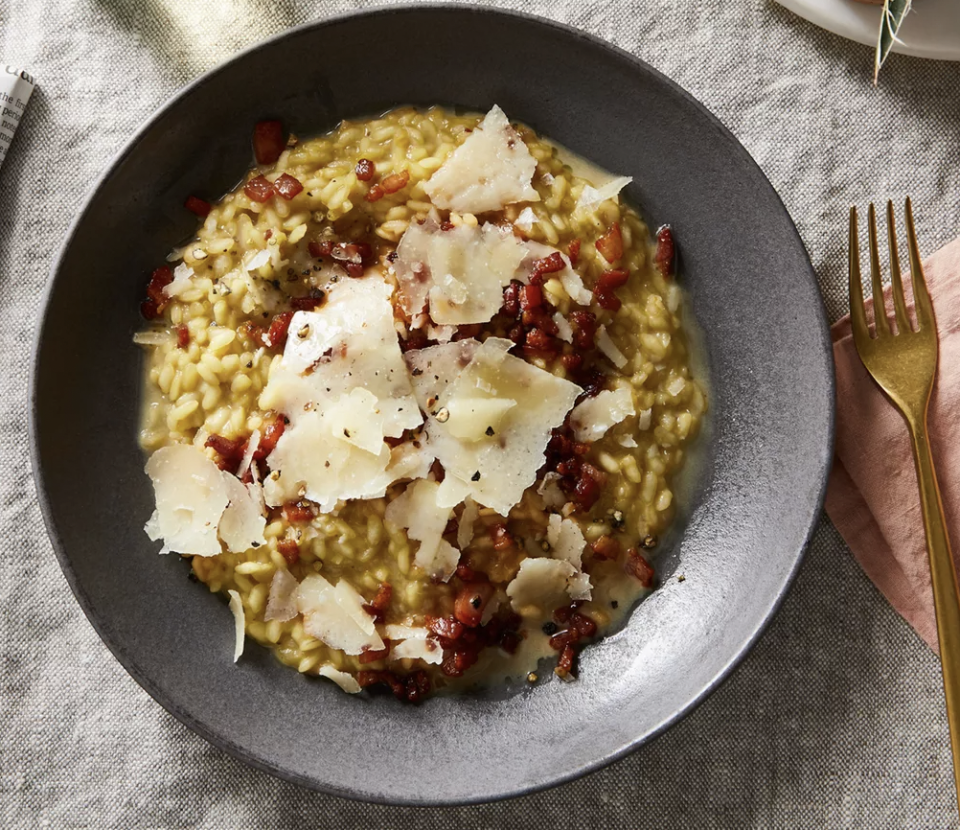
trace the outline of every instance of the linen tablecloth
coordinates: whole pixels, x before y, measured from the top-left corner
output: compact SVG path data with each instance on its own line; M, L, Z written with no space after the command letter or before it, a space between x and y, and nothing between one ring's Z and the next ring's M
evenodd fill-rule
M487 828L938 828L958 827L938 660L866 580L828 520L822 520L794 589L760 644L724 686L688 718L652 744L601 772L554 790L502 803L461 809L402 809L358 804L309 792L248 768L190 733L149 698L101 645L66 585L43 530L28 464L26 400L31 344L51 257L91 184L143 120L187 81L244 46L292 25L374 3L292 0L0 0L0 62L23 65L40 84L0 175L0 540L0 827L291 827L467 830ZM812 256L831 321L845 312L845 222L849 204L912 194L925 253L960 234L960 66L892 56L876 89L871 84L872 51L819 30L767 0L734 3L727 0L516 0L500 4L576 25L633 52L677 81L720 117L755 157L786 203ZM716 217L735 234L750 235L733 217Z

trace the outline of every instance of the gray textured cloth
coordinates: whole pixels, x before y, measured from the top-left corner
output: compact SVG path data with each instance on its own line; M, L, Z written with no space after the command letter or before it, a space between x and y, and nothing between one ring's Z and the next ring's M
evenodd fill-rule
M66 586L43 531L28 467L26 394L31 341L51 255L92 181L139 124L181 85L239 48L291 25L368 3L284 0L0 0L0 61L23 64L40 83L0 177L0 518L6 553L0 558L0 824L4 827L179 827L470 828L772 828L776 827L941 828L958 827L938 661L865 579L829 522L824 518L793 592L752 655L711 700L656 742L610 768L553 791L494 805L456 809L397 809L356 804L311 793L245 767L186 730L136 686L101 644ZM754 155L784 199L812 255L832 320L844 311L845 212L850 204L912 193L926 253L960 233L960 67L892 56L877 90L870 85L871 51L822 32L769 2L516 0L508 5L567 22L615 42L661 69L717 113Z

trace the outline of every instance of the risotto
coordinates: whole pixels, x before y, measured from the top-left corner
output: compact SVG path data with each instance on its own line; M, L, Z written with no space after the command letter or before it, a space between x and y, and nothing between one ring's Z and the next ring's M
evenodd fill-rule
M485 116L401 109L367 122L344 122L330 134L301 142L274 120L258 123L253 137L257 166L215 205L191 195L185 205L201 219L195 235L152 274L141 310L149 324L134 337L146 352L141 440L157 503L145 531L168 551L189 558L194 577L227 597L236 620L236 660L249 636L299 672L327 677L349 693L378 685L413 703L434 691L512 676L536 682L539 661L550 655L556 676L574 679L578 650L610 628L656 581L650 558L676 510L672 483L707 404L691 368L670 228L652 233L618 194L629 181L589 167L494 108Z

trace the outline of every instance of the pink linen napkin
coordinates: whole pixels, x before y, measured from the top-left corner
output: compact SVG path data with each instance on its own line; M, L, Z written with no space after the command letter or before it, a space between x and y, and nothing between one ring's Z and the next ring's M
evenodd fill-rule
M934 650L938 646L930 576L918 489L909 438L904 419L878 388L858 358L848 315L833 325L832 336L836 368L837 404L836 453L826 498L826 510L863 569L893 606ZM924 268L937 319L940 341L939 370L929 410L929 432L956 566L960 551L960 239L952 242L925 261Z

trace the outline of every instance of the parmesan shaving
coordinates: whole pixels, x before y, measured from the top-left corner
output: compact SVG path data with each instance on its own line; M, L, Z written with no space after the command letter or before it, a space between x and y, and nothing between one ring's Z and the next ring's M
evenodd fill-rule
M652 409L648 408L639 412L637 424L639 430L644 431L649 429L652 423Z
M476 521L479 516L479 508L472 498L467 497L458 523L457 544L460 550L463 551L469 546L474 536L474 526Z
M436 639L429 637L430 631L424 627L415 627L400 625L387 625L385 629L385 636L393 643L390 654L390 660L409 659L418 659L430 664L438 664L442 662L443 656L442 649Z
M449 326L488 322L498 312L503 302L503 287L510 283L526 254L522 243L511 233L489 223L482 227L463 225L444 231L434 215L422 224L412 223L400 241L397 251L398 257L393 266L399 285L399 298L402 309L411 317L421 314L429 305L429 316L440 328L428 332L432 339L449 341L456 331Z
M585 539L579 526L575 521L569 518L562 518L557 514L551 514L548 519L547 540L551 548L553 558L569 562L576 570L581 570L582 555L586 545Z
M266 249L262 249L248 259L243 268L248 272L255 271L271 262L271 256L270 251Z
M415 557L415 564L432 577L446 582L453 574L459 561L460 553L441 537L452 514L452 508L439 506L437 497L440 486L435 481L420 479L408 485L405 491L387 506L384 518L396 526L406 528L410 538L421 543Z
M584 572L579 572L568 580L568 594L572 600L588 600L592 599L592 586L590 578L588 574Z
M261 436L259 429L254 429L248 439L245 451L237 472L237 477L242 478L252 463L254 455L259 447Z
M161 290L165 297L176 297L181 295L191 287L191 281L195 274L192 268L181 262L176 267L173 272L173 281L167 285Z
M553 316L554 321L557 326L557 336L562 340L571 344L573 340L573 330L571 325L567 319L557 311Z
M614 390L601 391L598 395L592 398L587 398L573 409L570 416L570 423L573 429L575 439L580 442L592 442L598 440L614 425L635 414L633 396L630 389L625 386Z
M364 649L379 650L384 648L383 641L376 632L373 618L363 610L363 599L343 578L334 587L320 575L314 574L304 578L297 591L297 606L304 619L304 630L311 636L322 641L332 648L342 649L347 655L359 655Z
M280 568L275 573L272 580L266 608L264 615L264 621L268 622L274 620L284 622L292 619L298 615L297 598L298 582L286 569Z
M533 241L523 243L527 251L527 255L522 262L515 277L525 283L529 282L534 263L538 260L546 258L555 253L560 253L564 266L561 271L552 273L550 276L557 279L569 297L575 302L581 305L589 306L593 297L592 293L584 286L582 279L573 267L568 256L547 245Z
M172 332L165 330L150 330L135 333L133 337L133 342L138 345L149 346L159 346L174 342Z
M530 232L537 221L536 213L529 207L524 208L513 222L514 226L525 232Z
M606 183L598 189L589 185L585 185L575 208L575 214L593 210L605 201L619 197L620 190L632 183L632 177L617 177Z
M550 508L561 508L567 501L566 497L559 486L559 482L562 478L558 473L552 472L546 472L538 487L537 492L543 499L545 507Z
M428 446L445 469L444 492L458 492L462 500L466 495L505 516L534 482L553 428L561 424L581 390L577 385L557 377L507 353L513 345L510 340L489 337L482 345L471 339L409 352L404 356L412 372L414 390L421 407L428 412L426 431ZM517 401L503 415L502 421L488 433L486 428L480 440L464 440L449 429L451 409L477 398ZM443 497L444 505L453 499ZM446 409L446 420L440 417Z
M346 672L341 671L325 663L318 668L318 675L331 680L345 692L352 694L360 693L361 688L358 682L354 676Z
M532 185L532 178L536 168L536 161L499 106L494 106L471 135L453 152L423 187L431 201L440 208L475 214L501 209L507 204L524 201L539 201L540 197Z
M537 616L550 611L566 603L569 581L577 576L577 569L566 561L542 557L524 559L515 578L507 586L506 591L514 611L524 616Z
M599 349L617 368L622 369L627 363L627 358L617 347L613 342L605 326L601 325L597 331L596 341Z
M188 444L175 444L158 450L147 460L146 471L153 482L157 509L145 528L152 541L163 537L164 543L161 553L175 552L205 556L219 555L223 550L217 536L218 524L229 500L225 475L219 469L200 449Z
M638 445L634 437L630 435L620 435L617 440L621 447L628 448L636 448ZM646 409L645 412L649 412Z
M223 480L228 494L229 502L219 521L219 535L228 551L239 553L265 544L264 531L266 524L259 497L259 488L255 485L246 486L235 477L229 474L223 474Z
M245 613L240 595L235 589L228 590L229 598L229 607L234 617L235 627L235 645L233 662L237 663L244 650L245 636Z

